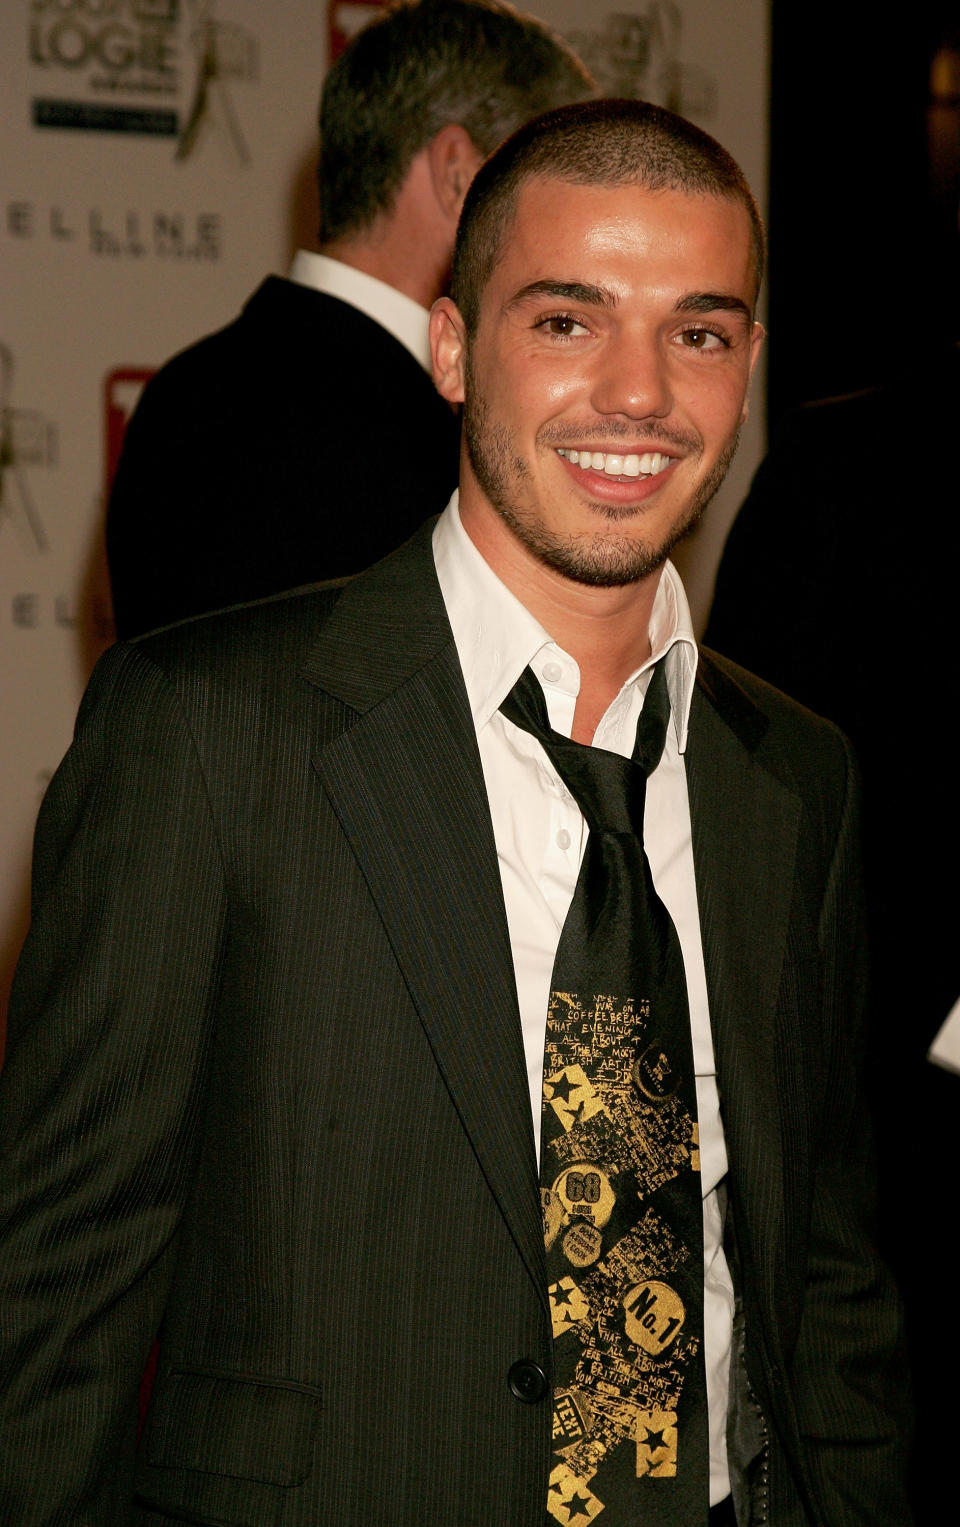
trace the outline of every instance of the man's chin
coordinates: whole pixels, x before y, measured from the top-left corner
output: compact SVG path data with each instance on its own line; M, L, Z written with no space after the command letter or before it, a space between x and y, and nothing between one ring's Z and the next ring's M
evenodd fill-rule
M545 564L571 581L587 586L601 588L624 587L638 583L649 577L661 567L669 554L667 550L659 552L632 543L627 547L610 546L609 542L600 549L571 546L556 548L541 555Z
M625 587L644 581L661 568L676 545L692 531L703 512L698 509L665 540L655 543L613 532L582 534L564 537L548 533L538 526L528 526L508 515L503 516L513 533L525 548L543 564L570 581L586 586L601 588Z

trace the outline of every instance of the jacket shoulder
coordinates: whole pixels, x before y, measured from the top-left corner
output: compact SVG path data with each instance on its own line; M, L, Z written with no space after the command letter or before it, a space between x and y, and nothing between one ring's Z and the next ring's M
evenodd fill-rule
M164 673L175 686L194 684L199 677L223 683L257 687L270 684L272 676L299 672L350 579L339 579L307 585L281 594L185 619L150 633L129 644Z
M244 360L244 373L249 378L250 365L266 350L287 342L291 323L298 324L309 318L315 306L322 310L325 299L318 293L312 292L280 277L269 276L250 296L239 313L228 323L181 348L161 365L144 389L144 397L148 404L170 394L182 402L183 390L192 383L199 385L224 374L235 375L234 367Z
M761 761L794 784L805 778L816 786L817 779L846 778L854 762L850 742L836 724L813 711L741 665L705 646L701 646L697 688L723 720L730 725L751 752L756 752Z

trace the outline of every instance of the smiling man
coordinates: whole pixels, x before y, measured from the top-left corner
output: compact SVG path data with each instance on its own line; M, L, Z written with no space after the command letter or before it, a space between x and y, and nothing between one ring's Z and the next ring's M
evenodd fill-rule
M461 515L489 561L497 558L483 508L493 508L514 539L564 578L591 585L633 585L658 569L672 546L691 528L725 476L746 411L746 391L763 333L754 319L759 253L751 233L751 204L740 198L692 196L684 190L630 184L571 187L562 180L542 178L523 185L511 218L509 242L483 296L484 323L471 311L469 353L465 325L451 302L439 302L434 320L443 392L463 402L468 471L461 489ZM447 371L468 353L464 377L451 381ZM468 286L464 306L476 301Z
M452 1527L687 1527L902 1527L905 1422L897 1301L869 1241L870 1172L856 1066L863 964L851 757L838 731L696 644L669 550L703 510L733 453L762 334L753 317L763 258L762 227L741 172L714 140L669 113L635 102L602 102L548 114L509 140L478 173L461 217L452 290L431 315L435 380L464 416L460 498L403 549L353 581L202 619L112 651L99 667L38 828L34 922L17 977L2 1095L0 1504L20 1527L61 1522L313 1527L319 1522ZM143 1439L136 1441L136 1382L158 1331L161 1355Z

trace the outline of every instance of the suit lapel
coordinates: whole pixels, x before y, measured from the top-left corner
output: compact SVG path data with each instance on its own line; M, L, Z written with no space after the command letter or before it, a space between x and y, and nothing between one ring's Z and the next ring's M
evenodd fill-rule
M535 1156L511 953L495 847L473 722L436 578L428 525L402 550L347 586L303 670L307 679L348 706L346 728L315 756L315 767L366 878L445 1081L490 1187L542 1298L545 1278ZM696 880L720 1092L735 1200L741 1205L740 1235L760 1288L774 1288L783 1233L783 1141L776 1068L778 987L787 939L800 813L800 800L760 757L766 719L726 670L702 652L687 754Z
M761 744L768 723L740 686L706 653L702 653L692 711L687 766L690 791L695 870L718 1079L734 1203L739 1205L738 1236L745 1264L752 1268L758 1288L772 1290L779 1286L778 1261L784 1248L784 1148L777 1065L779 984L787 943L801 806L796 793L763 763Z
M315 766L367 882L443 1076L500 1210L544 1300L545 1274L533 1134L511 953L495 846L474 727L456 653L434 571L429 526L397 554L346 588L305 667L306 677L351 708L346 728L314 758Z

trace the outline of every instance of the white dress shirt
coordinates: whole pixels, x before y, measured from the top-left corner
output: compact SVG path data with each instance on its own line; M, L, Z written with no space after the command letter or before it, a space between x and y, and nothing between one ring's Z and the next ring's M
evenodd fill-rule
M378 323L406 347L417 362L429 373L432 368L429 340L429 312L411 298L381 280L333 258L310 251L298 250L291 265L289 279L350 304Z
M498 707L528 664L543 685L551 727L569 738L580 684L579 667L497 577L461 527L456 493L433 533L434 557L475 723L501 873L521 1017L535 1138L539 1145L546 1018L556 948L577 880L588 831L580 810L537 740L502 716ZM686 598L678 575L668 561L663 570L650 623L651 656L627 680L598 725L593 744L628 757L631 753L652 665L663 655L672 713L662 760L647 782L644 842L656 888L676 925L685 967L697 1088L704 1218L704 1334L710 1429L710 1504L729 1494L725 1435L734 1292L722 1247L722 1226L717 1186L728 1167L720 1116L694 874L689 804L683 756L698 655Z

